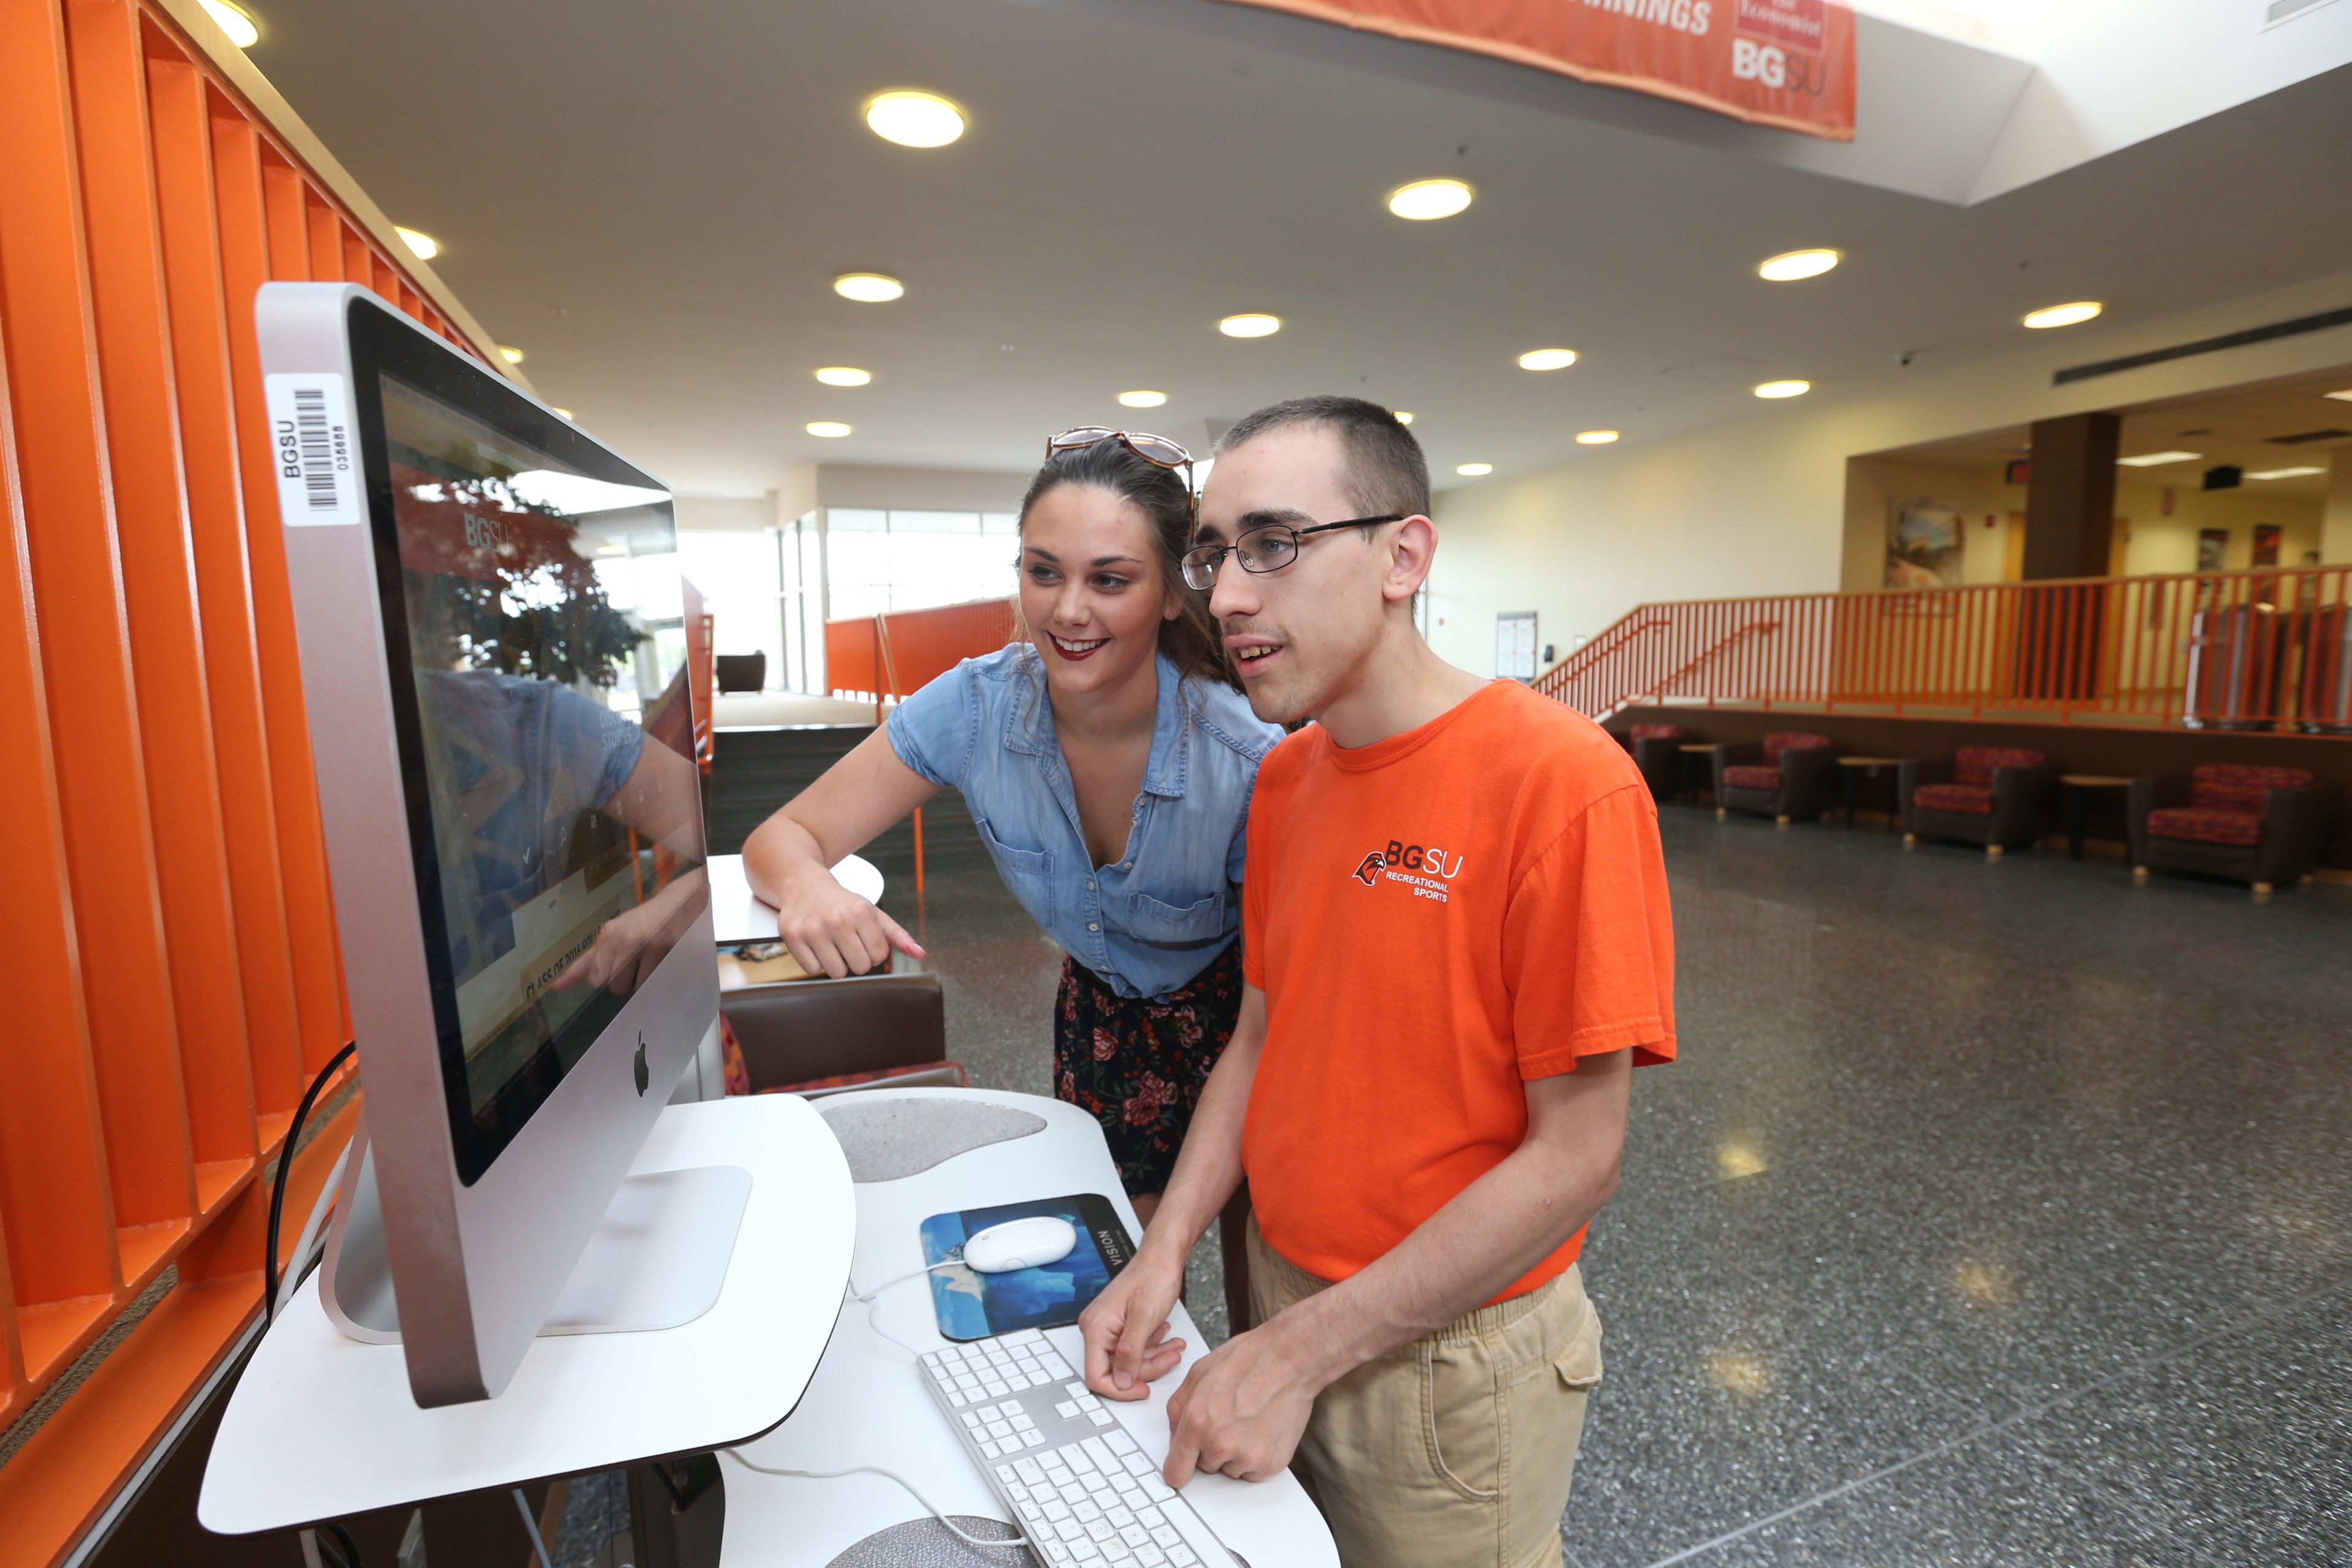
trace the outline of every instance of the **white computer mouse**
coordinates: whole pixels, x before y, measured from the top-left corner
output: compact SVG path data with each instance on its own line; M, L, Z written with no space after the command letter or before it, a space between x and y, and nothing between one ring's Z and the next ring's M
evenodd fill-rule
M985 1228L969 1238L964 1245L961 1260L973 1271L991 1274L1048 1265L1067 1257L1077 1245L1077 1231L1067 1220L1049 1215L1014 1219Z

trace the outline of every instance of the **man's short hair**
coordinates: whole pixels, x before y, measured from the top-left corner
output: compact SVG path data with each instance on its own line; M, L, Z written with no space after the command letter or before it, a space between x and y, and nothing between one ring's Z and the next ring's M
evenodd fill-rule
M1432 507L1427 461L1416 439L1391 411L1367 400L1341 395L1317 395L1288 400L1253 412L1227 429L1215 442L1214 452L1221 455L1270 431L1302 426L1327 427L1339 435L1346 458L1342 484L1360 515L1426 515Z

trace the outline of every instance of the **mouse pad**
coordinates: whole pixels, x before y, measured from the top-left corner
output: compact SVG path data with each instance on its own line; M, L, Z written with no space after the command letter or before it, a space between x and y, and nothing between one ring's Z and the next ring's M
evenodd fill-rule
M920 1233L927 1264L959 1260L966 1238L1006 1220L1046 1215L1069 1221L1078 1232L1077 1245L1067 1257L1051 1265L987 1275L962 1268L939 1270L929 1276L940 1331L950 1341L968 1342L1020 1331L1069 1325L1134 1254L1134 1244L1108 1198L1097 1194L1082 1194L931 1215L921 1223Z

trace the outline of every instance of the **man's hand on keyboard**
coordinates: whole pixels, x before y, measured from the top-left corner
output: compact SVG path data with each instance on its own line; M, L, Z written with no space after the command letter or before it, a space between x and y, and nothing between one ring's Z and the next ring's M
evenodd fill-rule
M1169 1317L1181 1292L1182 1259L1178 1259L1172 1275L1150 1247L1148 1243L1083 1312L1078 1321L1085 1345L1085 1374L1087 1385L1100 1396L1129 1402L1149 1397L1148 1385L1180 1363L1186 1342L1170 1338Z
M1321 1384L1306 1361L1293 1354L1287 1342L1293 1337L1279 1315L1262 1327L1233 1338L1195 1366L1168 1403L1171 1445L1161 1474L1169 1486L1181 1488L1197 1468L1252 1482L1268 1479L1286 1468L1303 1434Z

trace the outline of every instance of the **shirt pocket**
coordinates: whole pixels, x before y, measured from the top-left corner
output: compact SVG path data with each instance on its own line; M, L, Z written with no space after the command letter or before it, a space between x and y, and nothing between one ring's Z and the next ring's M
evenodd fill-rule
M1003 841L988 821L974 815L975 825L1004 882L1038 924L1051 929L1055 910L1053 874L1054 862L1051 852L1016 847Z
M1129 894L1126 905L1126 923L1129 932L1141 944L1156 948L1193 949L1216 943L1224 937L1228 900L1223 893L1213 894L1188 907L1175 907L1143 893Z

